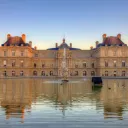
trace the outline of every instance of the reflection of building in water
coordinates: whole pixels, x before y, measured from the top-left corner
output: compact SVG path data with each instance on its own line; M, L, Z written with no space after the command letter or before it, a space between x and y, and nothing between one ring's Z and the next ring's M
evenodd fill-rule
M103 83L104 83L101 93L101 98L104 102L104 117L107 118L111 117L113 116L117 118L122 119L123 117L122 118L123 108L124 104L123 103L124 99L128 99L128 89L127 84L128 80L123 80L124 79L120 80L104 80Z
M92 92L91 81L89 80L86 81L66 83L62 85L61 85L60 81L59 83L54 83L56 82L51 83L39 80L40 79L36 79L32 81L33 85L33 92L35 92L36 93L32 95L36 98L38 98L38 96L41 96L42 98L43 100L43 98L48 99L57 107L61 110L62 110L63 114L64 114L65 109L68 107L72 106L72 102L76 100L78 100L78 98L81 98L81 100L86 93L90 93Z
M9 80L5 79L1 79L0 82L1 83L0 86L0 97L1 105L4 109L5 108L6 113L6 117L7 119L11 117L20 118L24 118L24 114L25 108L30 109L32 101L32 94L31 85L31 81L27 80L23 80L21 79L22 80L7 79Z

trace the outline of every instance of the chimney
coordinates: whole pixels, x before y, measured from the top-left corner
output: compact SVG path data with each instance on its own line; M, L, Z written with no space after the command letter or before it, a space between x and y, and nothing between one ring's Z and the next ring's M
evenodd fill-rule
M99 43L99 41L97 41L95 42L96 46L96 48Z
M37 50L37 47L35 45L34 49Z
M102 38L103 36L103 42L104 42L107 36L106 34L103 34Z
M25 44L26 40L26 35L24 34L22 34L22 39L24 42Z
M118 33L117 38L121 40L121 34L119 34Z
M70 48L72 48L72 43L70 43Z
M7 36L7 41L11 36L9 33Z
M56 43L55 47L58 48L58 43Z
M29 41L29 44L31 48L32 46L32 41Z

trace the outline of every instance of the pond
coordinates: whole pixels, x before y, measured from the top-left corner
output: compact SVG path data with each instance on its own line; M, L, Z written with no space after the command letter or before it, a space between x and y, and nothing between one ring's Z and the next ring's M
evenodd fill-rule
M46 79L0 79L0 127L3 128L10 128L8 127L15 128L86 128L84 127L91 128L126 128L128 125L128 79L104 79L102 87L93 87L90 79L76 79L70 80L70 82L63 84L61 84L60 80Z

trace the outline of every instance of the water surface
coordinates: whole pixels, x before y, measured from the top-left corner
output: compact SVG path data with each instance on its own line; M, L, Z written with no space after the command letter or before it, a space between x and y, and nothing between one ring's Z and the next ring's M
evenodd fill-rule
M92 87L91 80L87 79L81 80L73 80L66 84L61 85L60 81L58 80L29 79L0 79L0 128L7 128L11 127L12 128L86 128L84 127L91 128L118 128L122 127L126 128L128 124L128 80L123 79L121 80L116 80L112 79L108 80L107 79L103 81L103 88L96 88Z

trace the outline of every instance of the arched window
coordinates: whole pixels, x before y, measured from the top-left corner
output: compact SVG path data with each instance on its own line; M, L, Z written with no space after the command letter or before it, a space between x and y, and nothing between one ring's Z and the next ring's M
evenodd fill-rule
M7 72L5 70L3 73L4 76L7 76Z
M108 76L108 71L105 71L105 76Z
M23 76L24 74L24 72L22 71L20 71L20 76Z
M122 61L122 67L125 67L125 61Z
M125 76L125 71L122 71L122 76Z
M53 76L53 71L50 71L49 75L52 76Z
M78 76L78 71L75 71L75 76Z
M34 63L34 67L35 69L37 65L35 64L37 63Z
M16 75L14 70L13 72L12 70L12 76L15 76Z
M118 75L117 74L116 70L115 72L114 70L114 76Z
M33 71L33 76L37 76L37 71Z
M91 76L95 76L95 72L93 71L91 71Z
M87 75L86 71L83 71L83 76L86 76Z
M43 76L45 76L45 71L42 71L41 74Z

